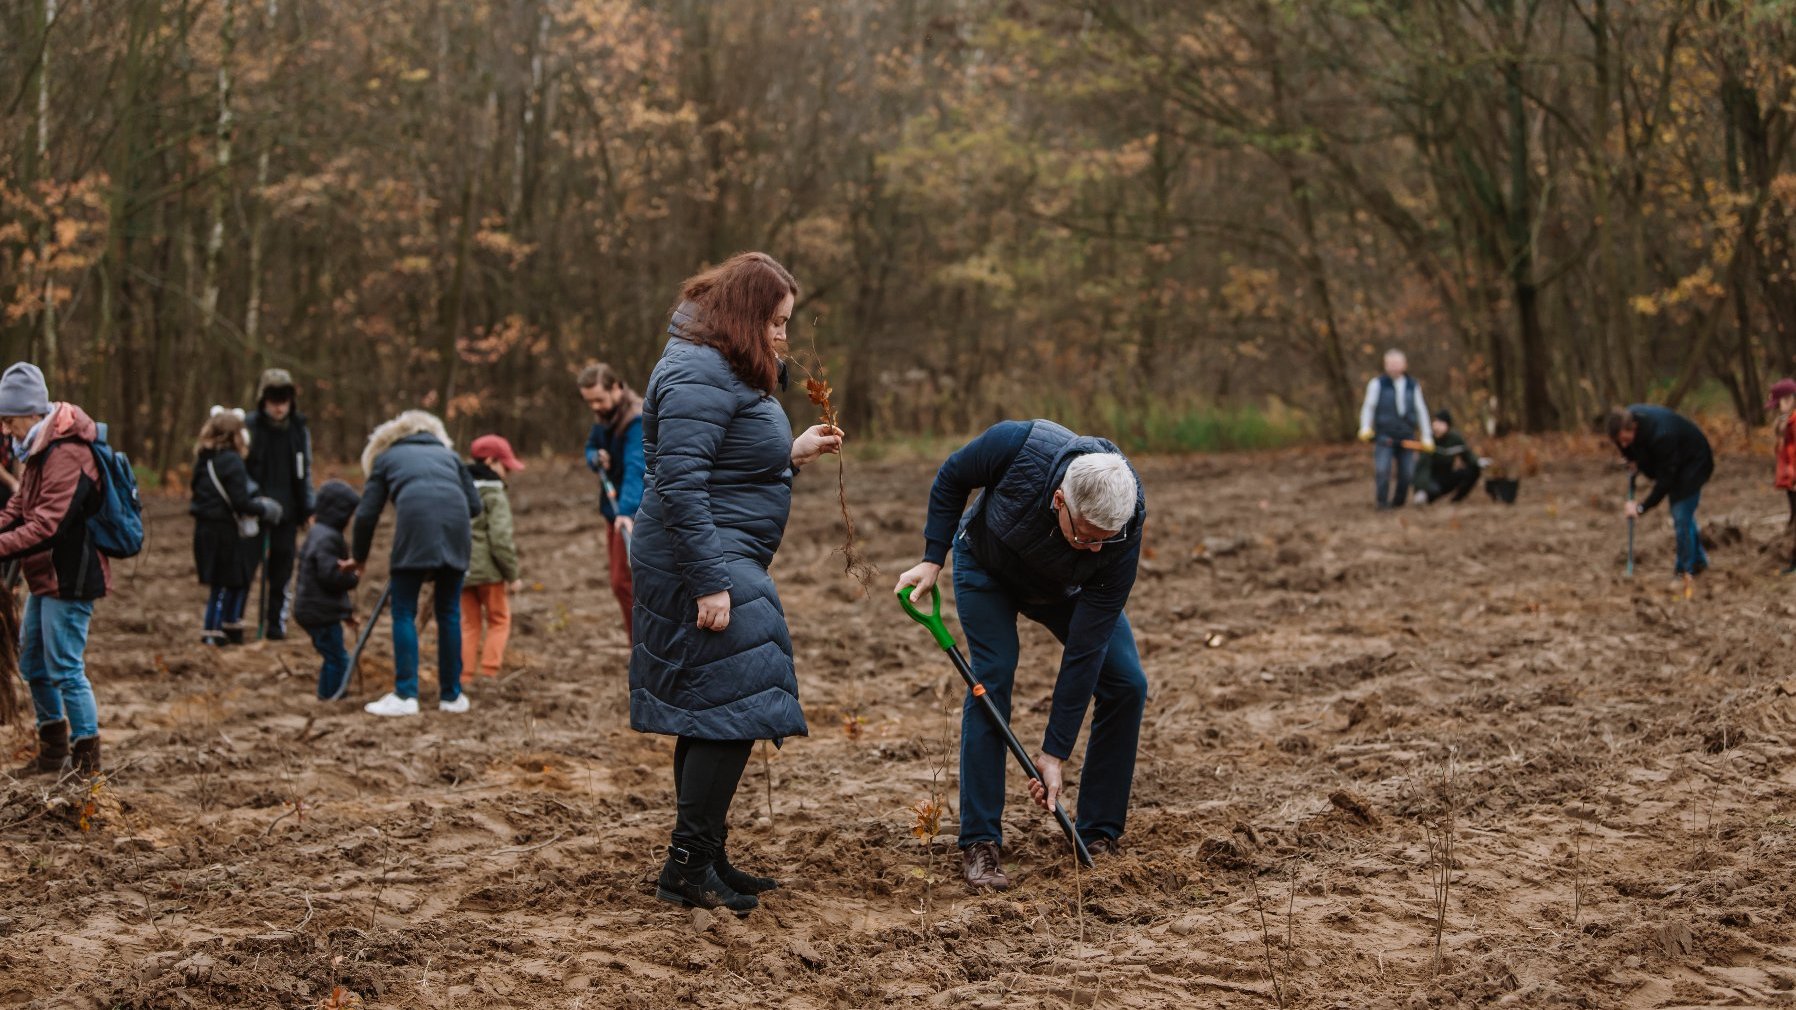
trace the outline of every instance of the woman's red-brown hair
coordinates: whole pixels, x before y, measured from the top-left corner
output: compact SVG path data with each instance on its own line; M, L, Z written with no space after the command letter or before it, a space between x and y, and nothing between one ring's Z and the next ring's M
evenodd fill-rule
M720 350L739 380L770 395L778 381L778 357L767 335L767 326L787 294L797 297L799 289L791 273L773 258L759 251L736 254L722 263L686 280L681 286L681 298L698 306L697 332L689 334L692 340Z

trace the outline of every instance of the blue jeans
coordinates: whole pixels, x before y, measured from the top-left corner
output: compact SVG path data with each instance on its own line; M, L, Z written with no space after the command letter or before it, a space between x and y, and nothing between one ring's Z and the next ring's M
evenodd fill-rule
M1095 709L1078 790L1077 829L1086 842L1123 835L1148 685L1126 615L1119 617L1094 694ZM1040 606L1024 603L981 567L962 541L956 541L953 577L959 618L968 641L972 668L1000 713L1009 721L1014 674L1020 654L1017 622L1019 615L1043 625L1064 644L1074 605L1071 600ZM1006 771L1012 759L1002 735L970 691L964 702L960 767L960 847L988 841L1001 843Z
M217 631L227 626L235 626L241 623L249 593L248 587L232 588L214 586L210 591L204 617L204 631Z
M1400 446L1400 440L1389 436L1379 436L1375 443L1375 499L1378 507L1402 507L1407 501L1416 459L1416 452ZM1395 468L1396 487L1394 495L1389 495L1389 487L1393 474Z
M343 628L341 623L305 628L322 660L318 679L317 696L320 700L340 700L345 696L348 687L349 655L344 645Z
M1700 502L1701 494L1700 490L1688 497L1671 502L1669 507L1674 526L1676 549L1675 574L1694 574L1708 567L1709 561L1701 542L1696 512Z
M30 690L38 726L68 719L72 740L98 736L96 702L85 672L84 655L93 608L92 601L74 601L31 595L23 614L19 669Z
M395 693L402 698L414 699L418 697L419 667L419 642L416 621L419 595L426 581L434 585L434 614L437 624L439 693L442 701L453 701L461 696L462 642L460 623L460 591L464 573L455 569L442 568L433 570L396 570L391 573L391 607L395 663Z

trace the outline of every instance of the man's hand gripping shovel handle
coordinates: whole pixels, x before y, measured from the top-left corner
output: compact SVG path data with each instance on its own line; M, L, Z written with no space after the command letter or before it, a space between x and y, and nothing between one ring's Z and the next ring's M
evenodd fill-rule
M912 619L925 627L948 656L987 716L999 730L1008 748L1030 777L1039 782L1042 777L1027 752L1010 728L957 646L955 639L944 623L941 611L941 597L939 589L931 587L932 611L926 614L915 606L909 598L910 587L898 589L897 596L901 606ZM1074 847L1080 864L1087 867L1092 866L1092 858L1064 807L1056 801L1053 815Z

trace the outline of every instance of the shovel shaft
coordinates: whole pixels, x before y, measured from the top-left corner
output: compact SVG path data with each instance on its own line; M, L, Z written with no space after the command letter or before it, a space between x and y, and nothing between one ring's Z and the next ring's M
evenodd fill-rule
M389 603L392 587L390 580L378 600L366 626L362 630L356 645L345 680L346 683L357 674L361 657L383 612Z
M967 661L957 647L949 647L946 651L961 676L991 722L1000 732L1008 749L1029 777L1036 782L1042 782L1041 775L1027 751L1015 735L982 684L978 680ZM1063 831L1074 847L1081 865L1092 866L1092 859L1073 822L1061 804L1056 800L1053 812Z
M900 589L897 594L900 605L907 615L930 631L936 642L950 658L971 693L979 702L982 709L1004 738L1007 747L1030 778L1038 782L1043 781L1039 771L961 652L942 618L940 591L931 587L931 611L926 613L917 608L911 599L909 589ZM1088 867L1093 864L1090 854L1062 805L1057 800L1053 813L1074 849L1080 864Z

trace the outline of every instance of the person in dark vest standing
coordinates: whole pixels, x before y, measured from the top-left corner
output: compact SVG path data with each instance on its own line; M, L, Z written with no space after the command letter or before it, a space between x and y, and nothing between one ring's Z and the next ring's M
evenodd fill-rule
M245 419L250 448L245 462L249 478L259 487L259 494L280 504L281 523L264 529L266 545L264 614L260 616L266 639L284 640L288 615L288 584L294 570L298 533L313 514L312 448L305 416L297 410L295 385L288 371L275 368L263 372L259 385L257 409Z
M727 857L728 811L756 740L806 735L787 621L768 569L784 538L795 471L842 445L841 431L815 425L796 437L775 393L798 287L788 270L763 253L742 253L686 281L667 333L671 335L646 387L642 425L648 470L633 543L634 641L629 674L631 727L636 731L677 736L673 755L676 813L668 856L655 887L658 899L684 905L748 913L777 881L742 872Z
M930 495L923 562L903 574L896 585L916 603L928 598L952 546L956 608L970 647L973 670L1007 720L1019 651L1018 616L1045 626L1064 646L1048 723L1036 764L1046 785L1030 784L1036 804L1051 811L1063 786L1062 763L1070 757L1088 708L1096 702L1077 803L1077 830L1094 856L1116 852L1125 827L1147 684L1125 608L1137 575L1147 506L1139 479L1115 445L1101 438L1079 436L1051 420L1002 421L950 456L937 473ZM963 706L959 836L965 880L976 889L1004 890L1011 884L1002 864L1002 829L1007 759L1006 743L970 691ZM976 505L963 513L971 493L983 490Z
M1378 509L1401 507L1407 499L1416 459L1415 450L1402 443L1419 441L1422 452L1433 452L1433 436L1428 424L1430 416L1418 383L1407 375L1407 360L1403 352L1392 348L1384 354L1384 373L1368 382L1361 410L1359 440L1375 444L1375 501ZM1391 487L1393 475L1395 479L1394 493Z
M621 608L626 636L631 635L633 601L630 568L630 545L636 513L642 501L645 467L642 427L642 398L607 365L599 362L582 369L577 382L582 398L595 417L584 449L588 468L603 476L600 507L607 524L607 549L611 589Z
M1611 411L1605 420L1608 436L1634 470L1655 482L1645 500L1624 502L1624 516L1641 517L1668 498L1676 545L1674 578L1687 596L1694 592L1694 578L1709 567L1696 519L1703 487L1714 472L1712 449L1703 432L1693 421L1665 407L1639 404Z

